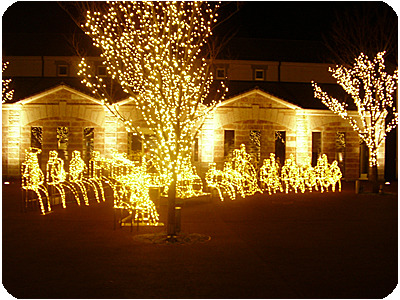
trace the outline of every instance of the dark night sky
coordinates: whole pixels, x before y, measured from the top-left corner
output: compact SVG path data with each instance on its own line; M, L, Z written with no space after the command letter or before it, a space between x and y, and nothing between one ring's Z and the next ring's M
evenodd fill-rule
M321 41L323 34L328 34L336 14L340 14L349 7L360 5L360 2L329 2L325 1L315 2L297 2L282 1L278 2L264 1L223 2L223 12L233 11L239 3L239 11L217 31L223 33L226 28L237 31L236 37L244 37L274 39L309 40ZM58 44L62 39L66 40L74 31L80 31L66 12L55 2L42 1L44 2L17 2L13 4L4 12L2 20L3 44L3 55L28 55L27 51L32 51L32 55L39 55L38 51L45 44L47 44L42 55L52 55L48 52L53 50L47 41L53 41L53 44Z

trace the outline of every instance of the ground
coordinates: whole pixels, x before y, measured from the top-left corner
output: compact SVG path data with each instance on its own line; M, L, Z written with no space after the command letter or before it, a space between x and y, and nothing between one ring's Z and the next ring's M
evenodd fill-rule
M141 242L137 235L163 232L163 227L143 228L114 227L114 216L111 199L103 203L93 203L88 207L80 207L68 202L66 210L56 206L52 214L41 216L38 211L21 212L21 194L18 184L3 185L2 281L5 291L17 298L382 298L390 295L397 285L398 256L398 221L397 186L385 187L386 195L354 194L354 183L345 183L342 193L320 193L261 195L225 202L207 197L185 202L182 208L182 231L210 236L211 240L177 245L155 244ZM167 207L161 204L160 211L162 221L166 220Z

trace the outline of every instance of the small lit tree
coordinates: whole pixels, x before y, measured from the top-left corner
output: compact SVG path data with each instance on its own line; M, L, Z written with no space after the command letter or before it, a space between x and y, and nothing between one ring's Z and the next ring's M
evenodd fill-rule
M172 236L176 235L175 212L176 182L183 163L190 155L192 146L197 133L206 116L215 106L217 102L213 100L210 105L204 105L204 101L208 95L212 81L210 70L210 61L205 58L206 41L210 37L212 25L215 21L217 5L203 2L112 2L106 5L106 9L101 12L87 12L85 28L88 35L92 38L94 45L101 49L105 65L111 78L116 81L129 96L136 109L140 112L148 128L156 140L156 145L151 150L157 165L168 186L168 212L167 235ZM105 106L125 124L127 130L136 133L144 139L144 132L135 121L124 115L113 102L113 98L107 92L106 80L95 75L91 66L82 58L79 74L83 77L82 82L92 89L93 93L100 96ZM221 98L225 90L221 88L221 93L216 94L216 99Z
M396 127L398 122L398 113L394 104L393 95L397 87L398 71L395 70L393 76L385 72L384 56L385 52L379 52L373 61L370 61L367 56L361 53L355 62L352 68L341 66L328 69L339 85L351 96L357 109L358 114L358 118L352 117L347 108L347 104L336 99L330 96L324 91L314 81L312 84L314 91L314 96L319 99L332 111L344 119L348 120L354 130L366 144L370 151L370 179L374 184L374 191L377 192L378 172L378 161L377 157L379 148L386 137L387 133Z
M3 79L2 82L2 103L3 103L13 100L14 90L10 88L10 84L12 81L12 79ZM2 65L2 72L5 73L3 72L7 69L9 62L3 62Z

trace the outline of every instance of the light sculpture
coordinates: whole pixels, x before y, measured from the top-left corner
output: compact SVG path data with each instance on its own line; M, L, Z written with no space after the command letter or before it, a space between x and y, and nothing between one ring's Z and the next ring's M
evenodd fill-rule
M224 170L218 170L215 163L211 163L205 177L207 186L217 190L220 200L223 201L227 197L231 200L235 200L238 193L243 198L256 192L266 191L270 195L280 192L290 193L288 192L303 193L306 191L312 192L314 189L322 193L331 187L334 193L337 185L339 193L341 190L341 180L342 174L336 160L329 164L325 154L320 156L315 167L311 167L311 161L308 157L304 165L298 165L295 160L293 153L285 161L281 169L276 161L274 153L270 153L270 158L264 159L263 164L260 168L259 178L261 189L257 185L257 176L254 167L242 167L248 166L249 156L245 151L245 146L233 151L233 158L229 161L224 163Z
M104 189L102 183L103 176L102 171L103 169L102 164L102 160L99 151L92 151L91 153L91 157L89 161L89 172L88 176L90 177L87 179L97 185L100 190L101 194L101 198L105 201Z
M312 191L314 187L317 189L317 180L315 171L311 164L311 159L308 157L305 164L301 166L302 173L302 177L304 181L305 188L308 189L309 192L313 192ZM340 179L339 177L339 181L340 183Z
M81 159L79 151L76 150L72 152L72 158L69 165L69 182L77 185L79 188L83 197L85 205L89 205L89 200L87 195L87 191L84 182L83 173L87 167L83 160Z
M200 195L204 194L203 191L203 184L201 179L198 175L195 166L192 166L190 157L186 157L186 159L184 159L178 174L177 181L177 197L182 199L200 196Z
M268 159L264 159L263 164L260 169L260 182L264 190L268 191L269 195L278 191L282 192L283 190L282 185L280 179L279 168L279 164L276 162L274 153L270 153L270 158Z
M75 187L67 181L66 182L67 174L64 168L64 161L58 157L58 152L55 150L51 150L49 153L49 159L46 165L46 184L51 187L55 188L59 193L62 200L62 204L63 208L66 208L66 202L65 187L69 189L73 194L76 201L78 205L80 205L79 194Z
M287 193L291 190L294 190L295 193L297 193L298 189L303 193L305 189L304 180L303 180L300 168L297 164L296 164L293 153L292 155L291 153L290 158L286 159L283 166L281 170L281 176L283 184L285 188L285 192Z
M60 194L62 200L62 204L63 208L66 208L65 189L64 191L63 184L66 179L66 173L64 169L64 161L60 158L58 158L58 154L56 150L51 150L49 153L49 159L46 165L46 181L47 185L57 189Z
M185 159L190 153L196 136L208 113L214 109L226 90L224 86L219 89L210 105L205 105L204 101L207 97L213 80L209 60L206 60L207 55L212 58L213 54L203 52L209 48L203 47L211 34L211 27L216 21L218 4L209 2L193 1L159 2L143 1L133 2L108 2L103 12L86 12L86 22L83 26L95 45L102 51L102 56L111 80L118 82L124 92L128 94L134 106L140 113L150 133L154 136L155 147L150 147L153 159L161 175L169 185L168 192L169 203L167 232L169 236L175 236L175 203L177 182L179 171ZM112 96L104 78L98 77L86 59L81 59L79 74L83 78L81 82L91 89L94 94L98 95L104 104L125 126L128 131L136 133L145 140L142 128L122 113Z
M29 150L25 150L25 159L23 163L22 161L21 168L22 181L21 183L22 189L26 190L26 191L30 190L34 191L38 198L39 203L40 207L41 213L44 214L51 211L51 208L47 189L44 185L45 176L40 168L38 160L38 155L42 150L35 148L30 147ZM46 196L47 204L47 211L45 206L40 192L41 192Z
M231 200L235 200L237 194L244 198L257 192L262 192L257 183L257 174L254 167L251 163L251 156L246 152L245 145L241 144L239 149L234 149L231 161L225 162L223 171L217 170L215 165L211 163L206 175L206 181L209 186L217 189L222 202L224 199L224 194L227 194Z
M366 144L370 151L370 158L371 178L373 182L377 183L378 173L378 150L389 132L397 126L398 122L398 114L393 100L393 96L397 88L398 74L397 68L392 75L388 74L385 70L384 57L385 51L378 53L372 62L368 57L362 53L357 58L352 68L348 68L344 66L338 66L328 69L339 85L352 97L357 110L358 117L354 117L349 113L347 104L336 99L321 89L317 83L311 82L314 89L314 97L319 99L332 111L349 122L353 129Z
M126 158L126 153L113 152L112 157L109 161L111 170L110 176L112 180L110 184L114 192L114 208L127 210L132 216L133 220L137 223L141 222L144 225L150 225L155 226L159 225L159 215L153 201L151 201L149 193L150 181L150 177L147 171L147 164L144 156L140 165L136 166L135 163Z
M97 185L95 180L91 180L91 178L87 178L82 175L87 172L88 169L85 162L83 160L81 156L81 152L75 149L72 153L72 158L70 162L70 176L75 179L73 180L76 182L82 182L82 184L86 184L92 187L95 194L95 196L97 203L100 203L99 189ZM104 192L102 195L104 200ZM72 171L72 176L71 174Z
M216 163L210 163L208 171L206 172L205 179L208 186L217 190L220 200L224 202L224 195L228 196L230 200L236 200L236 192L233 178L231 176L233 172L231 163L226 162L224 166L224 170L220 170L216 169Z
M244 144L240 144L240 149L236 149L233 151L232 164L232 168L236 171L238 175L234 177L238 184L238 188L242 197L244 197L255 194L257 192L261 192L258 186L257 177L257 173L251 161L251 155L246 152L246 148Z

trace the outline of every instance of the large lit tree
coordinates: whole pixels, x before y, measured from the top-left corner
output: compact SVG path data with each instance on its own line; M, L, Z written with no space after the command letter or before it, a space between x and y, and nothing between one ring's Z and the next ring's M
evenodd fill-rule
M348 68L343 66L338 66L328 69L339 85L351 96L357 109L358 116L354 117L349 113L347 104L336 99L321 89L316 82L311 82L314 89L314 96L319 99L332 111L348 121L354 130L366 144L370 151L370 179L374 184L374 191L377 191L378 169L378 149L384 141L388 133L398 125L398 114L393 100L393 96L397 87L398 73L397 69L392 76L385 71L384 56L385 52L379 52L372 62L368 57L362 53L357 58L352 68Z
M138 2L112 2L106 5L106 9L101 12L88 11L84 28L97 47L102 51L101 55L110 77L119 83L123 90L130 98L135 107L141 114L147 128L155 138L156 144L151 150L160 172L163 176L168 187L168 213L167 234L172 237L176 234L175 213L176 181L183 162L190 155L194 139L207 114L215 107L216 101L206 106L204 102L209 93L212 77L210 70L210 57L206 57L206 43L211 34L212 25L215 21L217 5L203 2ZM83 81L93 92L101 97L105 106L124 123L128 131L134 132L143 138L145 133L138 123L124 115L113 103L113 99L107 91L106 80L95 75L85 59L81 60L79 75L84 77ZM214 100L220 99L226 89L221 89Z

